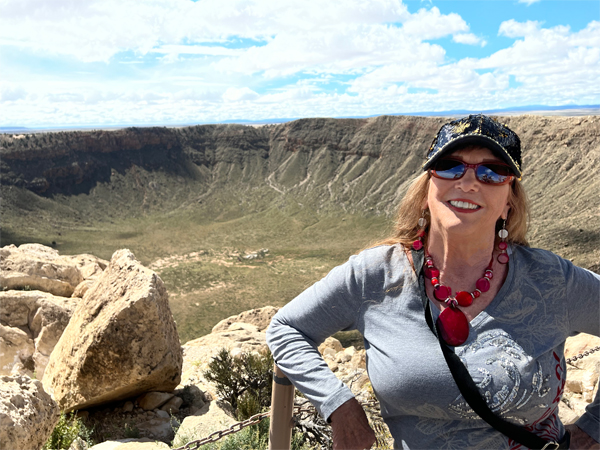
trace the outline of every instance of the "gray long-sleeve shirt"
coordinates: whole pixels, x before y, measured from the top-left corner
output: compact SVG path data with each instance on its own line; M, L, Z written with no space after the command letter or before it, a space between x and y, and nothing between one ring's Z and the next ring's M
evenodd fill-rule
M523 448L489 426L472 411L459 392L445 361L436 338L426 324L422 301L423 291L404 251L398 245L374 247L352 257L281 309L273 319L267 333L267 342L279 367L313 403L325 418L354 395L335 376L317 351L317 346L336 331L356 329L363 334L367 358L367 369L374 390L381 404L381 411L398 448L423 449L515 449ZM581 268L547 251L518 246L509 248L511 256L506 280L491 304L471 321L469 338L463 345L455 348L492 410L505 419L524 426L545 439L560 439L565 431L558 417L558 407L566 379L564 344L567 337L580 332L600 335L600 276ZM600 442L600 405L598 395L577 424ZM440 311L433 305L434 321Z

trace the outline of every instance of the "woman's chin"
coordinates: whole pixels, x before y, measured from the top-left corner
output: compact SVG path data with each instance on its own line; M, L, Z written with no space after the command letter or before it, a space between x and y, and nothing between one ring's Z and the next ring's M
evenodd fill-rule
M493 239L494 235L494 228L495 224L490 225L484 223L480 220L473 220L475 219L473 215L456 215L455 217L446 219L440 223L440 227L443 233L449 236L461 237L478 238L485 239L489 238ZM489 234L483 231L489 229Z

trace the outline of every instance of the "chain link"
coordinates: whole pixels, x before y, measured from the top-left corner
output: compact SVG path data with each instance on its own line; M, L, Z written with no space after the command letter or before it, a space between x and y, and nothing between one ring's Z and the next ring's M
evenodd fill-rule
M260 423L264 419L270 416L271 410L254 415L243 421L235 423L226 429L214 432L205 438L189 442L185 445L171 450L195 450L204 445L215 442L231 434L236 433L247 427ZM585 351L575 356L566 359L566 364L571 364L600 350L600 346L596 346ZM293 414L297 415L303 413L315 413L315 408L311 404L310 406L300 407L298 406L294 407ZM380 404L375 400L371 400L366 402L360 402L363 407L373 407L377 408Z
M566 359L566 364L571 364L576 361L581 359L597 351L600 351L600 346L596 346L596 347L591 348L577 355L570 358Z

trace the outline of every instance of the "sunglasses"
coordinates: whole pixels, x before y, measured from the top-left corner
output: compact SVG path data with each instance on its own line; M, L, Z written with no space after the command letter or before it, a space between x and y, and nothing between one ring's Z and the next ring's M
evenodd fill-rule
M484 162L476 164L469 164L457 158L444 158L436 162L430 170L431 175L437 178L448 180L457 180L463 177L468 169L472 168L475 173L476 179L482 183L494 185L502 185L511 182L515 177L509 165L499 162Z

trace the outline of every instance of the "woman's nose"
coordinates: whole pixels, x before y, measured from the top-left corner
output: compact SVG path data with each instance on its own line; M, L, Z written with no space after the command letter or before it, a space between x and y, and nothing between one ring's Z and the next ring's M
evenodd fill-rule
M465 174L457 181L460 182L460 186L465 190L470 190L479 184L476 175L476 168L472 167L467 167Z

